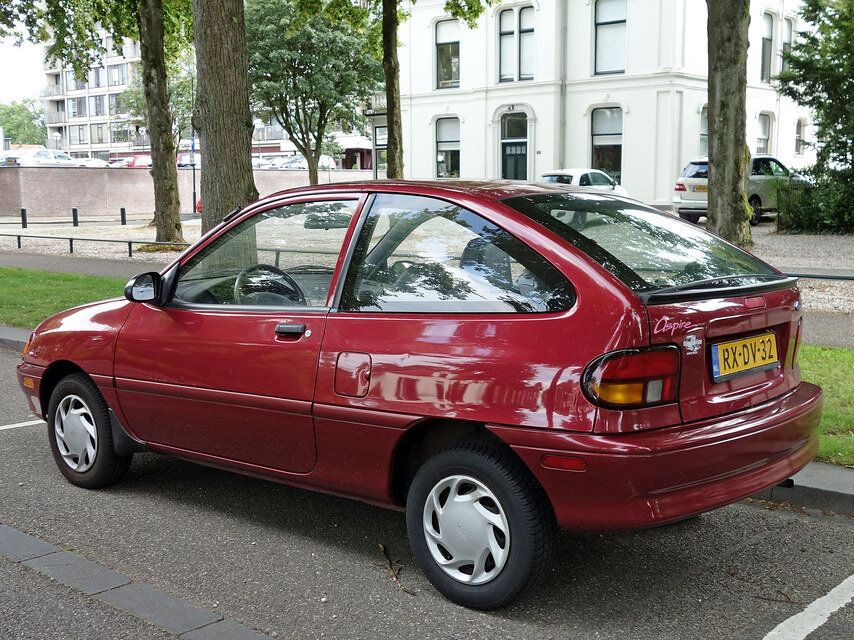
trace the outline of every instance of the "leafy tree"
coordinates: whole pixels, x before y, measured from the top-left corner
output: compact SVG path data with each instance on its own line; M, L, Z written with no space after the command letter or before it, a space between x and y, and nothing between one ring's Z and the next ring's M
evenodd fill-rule
M125 38L138 39L140 43L142 83L146 102L147 122L151 145L157 237L159 241L182 241L174 144L166 83L166 63L191 37L190 0L28 0L6 0L0 7L0 35L13 33L20 38L26 37L33 41L49 41L45 57L50 61L58 60L72 66L79 78L85 78L91 65L105 54L98 30L105 29L119 46Z
M779 92L812 109L817 135L817 168L821 173L834 172L848 185L854 184L854 87L854 0L804 0L800 15L811 26L810 30L798 32L796 41L791 51L783 56L788 69L779 74Z
M254 101L271 114L286 131L290 139L307 161L311 185L318 183L318 164L324 145L328 126L334 122L347 129L364 124L360 107L378 86L382 75L381 64L366 51L363 41L347 24L339 22L312 3L309 11L297 0L249 0L246 5L246 27L249 50L249 73Z
M707 220L709 228L725 239L743 247L752 245L748 220L752 212L746 197L747 168L750 162L750 153L746 144L746 67L748 44L748 28L750 20L750 3L745 0L707 0L708 14L708 111L709 133L709 186Z
M0 125L4 130L4 135L10 138L13 144L37 144L44 145L46 140L46 129L43 119L43 109L40 103L33 99L26 99L22 102L12 102L8 104L0 104Z
M388 131L387 154L387 178L403 179L402 126L401 118L398 45L398 31L401 20L406 17L402 7L402 0L374 0L373 10L382 16L382 45L386 100L386 112ZM446 0L444 7L446 13L456 18L464 20L468 25L473 27L477 19L483 12L485 7L493 4L495 0Z
M199 136L202 166L201 183L201 196L203 204L202 230L206 231L217 225L234 207L242 207L258 198L251 163L251 144L254 127L249 100L248 63L243 0L193 0L194 37L198 83L193 120Z
M176 144L191 135L193 106L195 87L195 59L188 51L184 56L167 64L167 91L169 110L172 120L172 133ZM133 73L127 89L120 95L120 100L135 125L147 126L147 107L140 73Z

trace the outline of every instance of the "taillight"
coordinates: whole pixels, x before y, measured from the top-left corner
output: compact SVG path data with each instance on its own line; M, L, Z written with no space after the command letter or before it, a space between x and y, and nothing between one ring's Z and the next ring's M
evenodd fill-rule
M684 192L687 191L686 185L680 182L675 183L674 191L680 192Z
M587 366L582 377L582 384L585 395L595 404L609 408L622 409L646 407L675 402L678 397L678 387L680 368L680 356L678 348L674 346L659 347L612 352L596 359Z
M793 354L791 362L791 368L795 370L798 366L798 361L799 349L801 340L802 326L803 318L801 317L798 322L794 344L793 350Z

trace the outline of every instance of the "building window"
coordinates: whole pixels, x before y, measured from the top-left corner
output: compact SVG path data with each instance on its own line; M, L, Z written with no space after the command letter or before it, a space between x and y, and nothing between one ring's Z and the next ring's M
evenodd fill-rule
M127 112L127 111L123 104L122 105L120 94L111 94L108 99L109 103L109 113L111 116L119 114L123 114Z
M601 170L609 175L619 183L621 183L623 115L622 109L618 107L597 108L592 111L592 168Z
M763 32L761 52L761 64L760 81L768 83L771 79L772 45L773 41L774 17L769 13L764 13L763 16L762 26Z
M100 124L94 124L90 125L91 133L91 142L94 144L103 144L108 142L107 133L107 124L104 123Z
M112 65L108 69L109 86L118 86L127 84L127 64L120 64L116 65Z
M804 136L806 124L805 120L802 118L796 122L795 143L795 155L803 155L805 148L805 143Z
M436 120L437 178L455 178L460 176L460 122L458 118L441 118Z
M788 18L784 20L783 33L783 39L781 51L782 52L781 61L781 70L786 71L790 68L785 58L785 55L791 52L794 32L794 24L793 20Z
M66 76L66 87L68 91L83 90L87 89L87 83L76 78L74 71L69 70L65 72Z
M703 106L700 116L699 143L699 155L708 155L708 106Z
M68 100L68 106L67 110L70 118L75 118L86 117L87 113L87 102L86 97L81 97L79 98L72 98Z
M626 56L626 0L597 0L595 5L595 74L625 73Z
M758 131L756 149L756 154L765 154L770 153L770 146L772 122L771 115L767 113L760 113L758 120Z
M459 87L460 71L459 42L459 23L455 20L447 20L436 23L436 49L437 71L437 88L448 88Z
M90 87L95 88L103 87L106 83L105 74L105 69L98 67L90 69L89 76L89 83Z
M110 138L114 144L120 142L125 143L130 141L130 128L128 122L112 122L110 128Z
M499 78L501 82L533 79L534 73L534 8L529 6L520 8L518 13L513 9L504 10L499 15Z
M70 127L70 144L87 144L89 140L88 134L90 128L86 125L76 125Z
M89 112L90 116L102 116L106 115L105 95L89 96Z
M521 180L527 180L528 150L527 131L528 127L527 116L524 112L511 112L503 115L501 119L501 175L502 179Z

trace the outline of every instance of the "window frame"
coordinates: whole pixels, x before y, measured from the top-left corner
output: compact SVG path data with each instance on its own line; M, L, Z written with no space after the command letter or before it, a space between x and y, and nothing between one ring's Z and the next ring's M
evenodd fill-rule
M595 112L602 110L611 110L616 109L620 111L621 116L620 120L621 124L619 136L620 136L620 156L619 179L613 178L619 186L622 184L623 172L622 173L623 163L623 153L624 123L625 109L620 105L603 105L590 110L590 135L591 145L590 168L595 169L609 175L604 169L594 166L594 158L596 146L608 146L606 145L597 145L596 140L597 136L614 136L618 134L606 133L601 133L597 134L595 130Z
M600 71L598 68L598 51L599 31L600 27L621 24L625 25L623 34L627 41L627 28L628 6L627 1L625 4L626 9L624 18L620 20L614 20L598 22L598 12L599 0L594 0L593 5L594 40L593 45L593 76L624 74L626 73L627 45L625 41L624 46L623 66L621 69L607 70Z
M360 210L355 214L358 218L352 228L352 233L349 238L347 250L339 264L340 268L335 288L335 293L329 312L350 314L357 317L368 317L372 315L380 315L384 317L417 316L435 316L450 317L466 315L474 315L484 318L492 316L499 317L556 317L571 312L578 303L578 291L569 277L551 260L527 241L506 229L478 207L470 207L450 199L442 195L410 193L398 191L376 191L369 193ZM357 246L365 230L365 226L378 196L399 196L430 199L448 204L478 217L506 233L517 241L529 251L535 254L564 280L572 296L572 303L565 309L527 312L511 311L495 311L377 310L360 311L340 308L346 289L352 288L356 272L353 268L354 260L366 258L374 247L368 249L364 256L356 256Z
M530 121L531 117L526 111L520 110L506 111L500 115L498 126L499 144L499 172L502 179L513 179L504 176L505 145L524 142L525 146L525 180L531 172L530 169L531 156L530 158ZM504 136L504 122L505 118L520 114L525 117L525 138L510 138Z
M800 156L804 155L805 145L805 139L806 119L801 117L796 120L795 135L795 147L794 151L795 155Z
M760 51L760 82L766 84L770 84L773 76L773 49L774 31L776 27L776 18L774 14L766 10L762 15L762 20L761 24L762 32ZM765 26L766 18L770 18L771 24L771 36L765 34Z
M503 83L533 81L535 74L523 75L521 71L522 65L522 34L536 34L536 27L522 28L522 11L527 10L533 11L536 18L536 8L530 4L525 4L500 10L497 14L498 32L498 82ZM513 73L505 76L502 70L502 44L505 38L509 38L515 62ZM502 17L506 14L512 14L512 29L508 31L502 29Z
M772 113L763 111L759 113L757 120L758 128L756 140L755 154L768 155L771 155L774 151L771 144L773 137L774 118ZM761 122L763 117L767 118L768 123L767 138L763 138L758 135L762 133ZM760 151L759 144L759 140L765 140L765 149Z
M450 115L446 116L444 115L435 119L434 126L435 150L435 160L436 178L441 180L448 179L455 179L460 177L461 167L461 119L457 116ZM440 162L438 158L440 153L446 151L457 151L458 174L456 176L450 175L443 176L439 175L439 166ZM455 140L439 140L439 123L444 120L457 120L458 138ZM457 143L457 149L440 150L439 145L445 143Z
M701 107L700 112L699 140L698 145L698 155L707 157L709 149L708 105L706 104Z
M456 23L459 30L459 20L452 18L448 18L435 21L433 32L434 36L435 74L435 90L455 89L460 87L461 55L459 33L456 41L447 41L439 42L439 26L444 23ZM440 48L446 46L453 47L454 44L457 48L457 60L458 68L456 80L452 79L443 84L441 77ZM453 60L453 55L450 59Z
M283 198L250 206L234 218L225 220L211 231L209 237L197 245L193 251L182 257L176 265L172 281L165 284L172 287L164 307L203 312L215 311L232 314L243 314L254 311L260 314L279 313L298 313L325 314L335 309L343 278L341 274L346 274L354 242L358 235L366 204L370 199L367 193L327 191L318 193L304 194L297 194ZM176 300L175 292L182 269L195 256L221 238L224 234L250 219L267 211L291 205L326 201L351 201L356 203L350 223L346 231L333 272L327 297L327 304L320 306L294 305L230 305L195 303Z
M795 23L793 18L789 17L785 17L782 22L783 27L780 52L780 67L781 71L786 71L790 68L784 57L785 54L791 52L795 35Z

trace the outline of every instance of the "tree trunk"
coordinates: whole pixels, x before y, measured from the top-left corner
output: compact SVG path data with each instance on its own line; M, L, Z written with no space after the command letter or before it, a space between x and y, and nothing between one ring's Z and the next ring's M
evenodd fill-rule
M253 126L250 110L247 68L248 60L245 38L243 0L193 0L194 34L197 68L197 96L194 115L194 124L199 136L201 159L202 232L206 232L220 222L222 218L236 207L242 207L258 198L251 163L251 141Z
M387 164L386 177L393 179L403 179L402 125L400 111L400 98L398 44L398 0L383 0L382 34L383 38L383 65L385 78L387 126L388 135L387 144Z
M172 131L172 118L168 103L167 77L164 48L164 26L161 0L138 0L137 17L140 42L142 82L146 102L147 120L152 161L151 175L153 179L155 206L154 220L157 241L183 242L176 161L176 149Z
M748 0L707 0L708 12L708 101L709 159L708 228L727 240L743 247L750 247L752 242L748 220L751 212L746 195L747 169L751 158L745 142L746 121L746 69L750 4Z
M315 153L311 152L306 155L306 159L308 168L309 178L310 185L317 185L319 180L318 175L318 157Z

